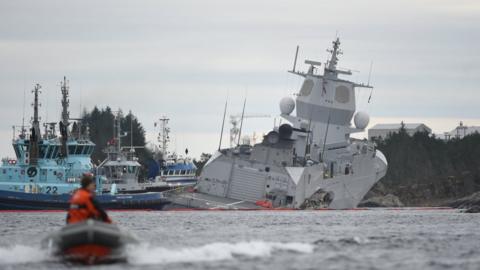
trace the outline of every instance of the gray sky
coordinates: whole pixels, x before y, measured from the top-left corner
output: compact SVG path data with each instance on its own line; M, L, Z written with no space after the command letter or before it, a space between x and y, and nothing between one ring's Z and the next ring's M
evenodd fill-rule
M50 121L59 119L60 105L59 82L65 74L70 79L72 116L79 115L82 107L90 109L95 105L131 110L140 118L152 141L154 137L153 121L165 114L171 118L172 137L176 138L171 146L181 151L188 146L195 157L204 152L212 152L217 147L224 100L229 95L229 113L240 113L244 95L248 96L246 113L278 115L278 100L297 91L302 81L285 71L292 67L295 45L301 45L299 59L326 60L328 47L338 31L344 53L338 66L360 71L348 78L360 82L367 82L370 62L374 62L371 82L375 87L371 103L367 104L369 92L361 89L357 94L358 108L371 114L371 123L407 121L424 122L439 133L453 128L461 119L468 125L480 125L479 107L480 63L480 4L477 0L327 1L193 1L0 1L0 156L11 155L11 125L21 123L24 91L27 90L27 119L31 116L31 90L36 82L43 86L41 116ZM273 125L273 119L249 119L245 124L245 133L268 131Z

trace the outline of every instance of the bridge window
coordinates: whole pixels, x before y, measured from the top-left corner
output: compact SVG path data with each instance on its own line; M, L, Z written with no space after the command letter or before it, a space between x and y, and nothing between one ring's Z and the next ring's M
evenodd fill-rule
M59 150L58 152L59 148L58 146L54 146L52 147L53 149L51 158L54 159L58 158Z
M314 84L313 80L309 79L306 79L303 84L300 91L300 95L303 96L309 96L312 91Z
M349 102L350 99L349 88L343 85L339 85L341 86L336 87L335 96L335 100L340 103L345 103Z
M22 147L20 148L22 148L24 153L29 152L29 143L28 145L29 141L25 141L25 144L20 146Z
M180 174L183 175L185 175L186 174L186 170L181 170Z
M48 146L42 145L40 145L39 150L39 158L45 158L46 154L46 151Z
M46 157L47 159L51 159L55 148L55 146L51 145L48 149L47 155Z
M17 159L19 159L21 156L21 150L20 146L16 145L14 145L14 148Z
M81 155L83 153L84 147L85 146L78 145L75 151L76 156L77 155Z
M76 146L74 145L69 145L68 148L68 154L72 155L76 154L75 153Z
M105 167L104 168L104 173L108 179L109 178L110 178L112 174L111 171L111 167L109 166Z

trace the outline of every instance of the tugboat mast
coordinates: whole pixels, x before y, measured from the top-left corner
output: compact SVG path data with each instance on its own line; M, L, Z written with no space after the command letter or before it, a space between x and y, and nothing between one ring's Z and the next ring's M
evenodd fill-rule
M68 154L67 147L67 143L69 135L69 129L68 131L69 122L69 118L70 114L68 109L69 107L69 98L68 100L69 92L69 87L68 87L66 78L64 75L64 79L62 83L61 81L61 88L62 98L61 102L62 106L62 111L61 120L59 124L59 125L61 136L62 147L61 148L61 157L65 158Z
M69 122L70 114L68 109L69 107L69 98L68 100L69 94L69 87L67 83L68 83L65 76L63 82L61 82L61 87L62 99L61 104L62 102L62 123L66 126L68 126Z
M121 127L121 120L123 116L121 111L119 110L116 115L114 121L114 139L116 151L117 153L121 153L121 137L124 137L122 136Z
M36 84L34 90L31 91L34 93L34 101L33 105L34 109L34 114L32 124L30 139L30 162L32 165L36 165L38 163L39 149L38 143L41 138L40 127L39 122L38 109L40 105L38 100L38 96L40 92L41 86L38 84Z

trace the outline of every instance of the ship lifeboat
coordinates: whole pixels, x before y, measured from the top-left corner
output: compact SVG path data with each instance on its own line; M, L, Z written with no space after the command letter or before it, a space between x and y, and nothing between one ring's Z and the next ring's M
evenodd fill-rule
M92 220L88 220L85 222L77 223L65 226L59 231L48 236L42 243L46 246L52 254L56 255L67 261L91 265L95 264L112 263L126 261L125 248L127 244L132 244L137 243L137 240L129 234L122 231L115 225Z

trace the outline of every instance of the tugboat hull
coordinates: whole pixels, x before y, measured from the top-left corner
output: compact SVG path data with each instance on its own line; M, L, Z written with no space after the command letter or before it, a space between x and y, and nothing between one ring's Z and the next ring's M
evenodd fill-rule
M70 194L60 194L56 195L52 194L40 194L17 192L0 190L0 210L68 210L69 204ZM148 193L134 194L113 195L107 194L97 195L96 198L104 209L110 210L115 209L124 210L131 209L162 210L170 202L165 199L161 193L155 192L146 192Z

